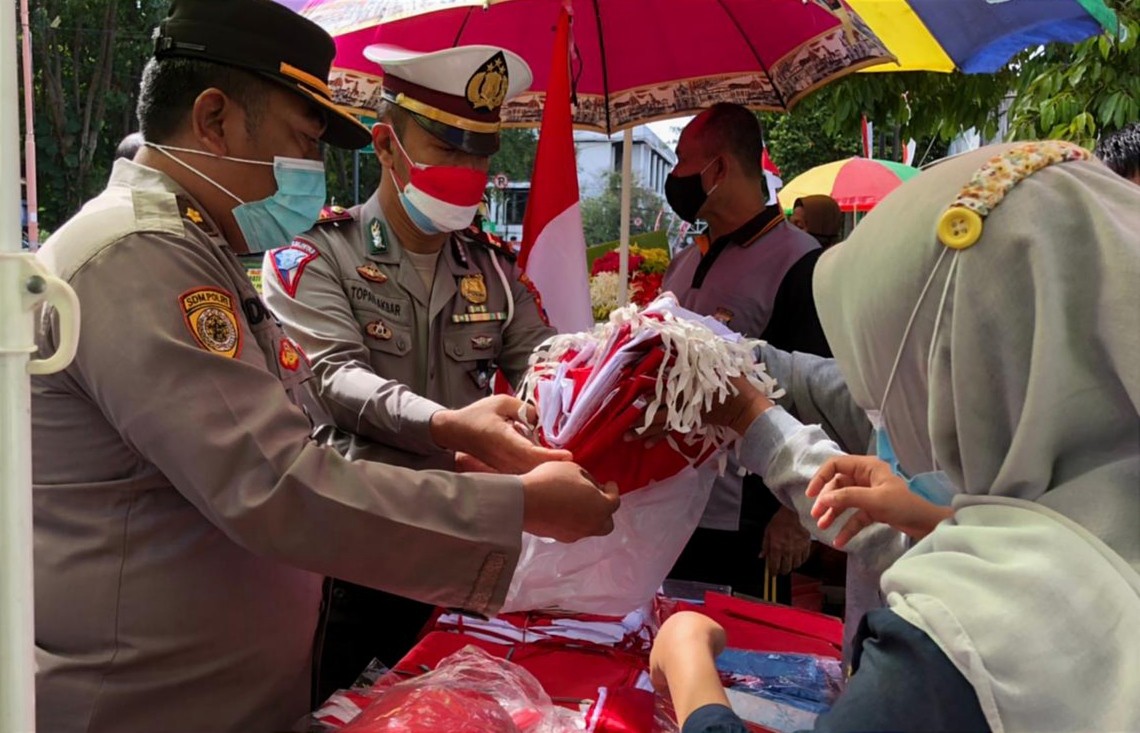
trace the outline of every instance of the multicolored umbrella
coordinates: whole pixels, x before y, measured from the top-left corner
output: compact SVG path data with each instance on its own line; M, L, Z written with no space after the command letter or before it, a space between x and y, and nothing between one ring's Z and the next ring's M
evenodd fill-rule
M1105 31L1116 33L1117 17L1101 0L848 0L849 4L899 60L867 71L961 71L967 73L991 73L1000 70L1019 52L1052 42L1076 43Z
M561 6L568 3L573 10L576 57L571 67L576 80L575 125L610 133L650 121L694 113L719 101L733 101L756 109L785 110L811 91L840 76L893 58L865 24L841 0L310 0L301 13L319 23L337 39L338 52L330 85L337 102L365 113L375 109L379 100L379 69L362 55L365 46L384 42L423 52L467 44L493 44L515 51L530 63L535 79L531 92L503 107L504 121L518 125L537 125L541 118L555 24Z
M786 210L791 210L796 200L811 195L826 194L835 199L843 211L854 212L867 212L902 183L920 172L918 168L891 161L856 157L815 167L798 176L785 186L778 194L780 205Z

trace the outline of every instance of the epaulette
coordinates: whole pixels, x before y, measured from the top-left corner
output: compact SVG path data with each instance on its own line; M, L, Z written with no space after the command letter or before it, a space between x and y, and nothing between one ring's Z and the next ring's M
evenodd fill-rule
M473 243L478 244L506 258L513 263L517 258L517 254L513 252L510 246L497 236L482 230L476 226L472 226L462 232L464 238Z
M343 207L335 205L333 206L327 206L322 209L318 217L316 224L321 225L321 224L334 223L346 221L352 221L354 218L351 212Z
M179 194L176 198L176 203L180 214L183 220L187 221L199 228L206 234L211 237L218 236L218 233L211 223L189 199Z

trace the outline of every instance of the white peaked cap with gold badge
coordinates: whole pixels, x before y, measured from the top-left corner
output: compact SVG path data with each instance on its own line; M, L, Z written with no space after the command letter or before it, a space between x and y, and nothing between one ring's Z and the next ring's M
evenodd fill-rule
M527 90L534 79L529 65L518 54L500 47L485 45L472 45L422 53L390 45L379 44L366 47L363 55L383 69L383 98L408 112L423 128L448 144L476 155L491 155L498 150L502 104Z

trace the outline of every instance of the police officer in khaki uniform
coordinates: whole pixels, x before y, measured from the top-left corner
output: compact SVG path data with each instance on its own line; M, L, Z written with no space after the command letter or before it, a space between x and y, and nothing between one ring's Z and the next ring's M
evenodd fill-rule
M144 71L138 115L147 146L131 160L117 160L108 187L49 240L39 256L77 292L84 314L76 360L64 372L32 379L38 728L52 733L265 732L289 729L310 707L311 663L323 576L333 574L443 605L492 614L505 597L524 529L569 540L607 530L616 500L602 493L571 463L547 463L521 477L427 473L348 459L310 440L310 421L289 399L305 390L306 360L263 307L234 254L277 246L313 224L324 198L318 142L359 147L368 133L332 103L325 83L335 45L319 27L268 0L176 0L156 35L156 55ZM46 311L37 331L41 354L52 352L60 337L52 313ZM483 441L512 445L513 424L483 421Z
M392 47L372 46L364 53L384 69L383 103L372 136L383 171L379 188L364 205L325 217L317 226L285 247L267 253L262 270L266 303L310 358L322 403L339 428L367 440L428 456L441 450L433 434L433 420L472 403L496 405L504 398L488 398L490 378L500 369L513 384L525 373L532 349L552 334L508 247L472 226L486 190L489 157L498 149L501 104L530 87L531 70L518 55L497 47L467 46L422 55ZM412 644L431 609L344 582L336 581L321 664L322 692L347 686L374 655L393 665ZM382 636L375 620L385 618Z

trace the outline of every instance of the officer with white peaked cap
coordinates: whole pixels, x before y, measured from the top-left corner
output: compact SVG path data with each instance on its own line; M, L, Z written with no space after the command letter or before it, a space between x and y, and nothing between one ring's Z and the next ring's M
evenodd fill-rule
M499 370L514 384L524 375L532 349L552 334L533 289L528 286L509 247L472 224L487 190L489 158L499 149L502 105L528 88L533 77L525 61L513 52L493 46L466 46L424 54L389 46L370 46L364 54L384 70L382 101L371 136L383 172L378 189L363 205L335 213L285 247L268 253L263 266L266 303L310 358L320 399L338 428L355 436L342 448L354 454L368 455L376 444L398 448L420 465L441 462L451 466L453 450L475 454L498 470L512 472L530 469L532 456L517 456L485 444L478 425L518 411L520 402L504 396L488 397L491 377ZM365 588L335 581L321 674L323 690L348 685L374 655L393 664L414 640L430 609Z

